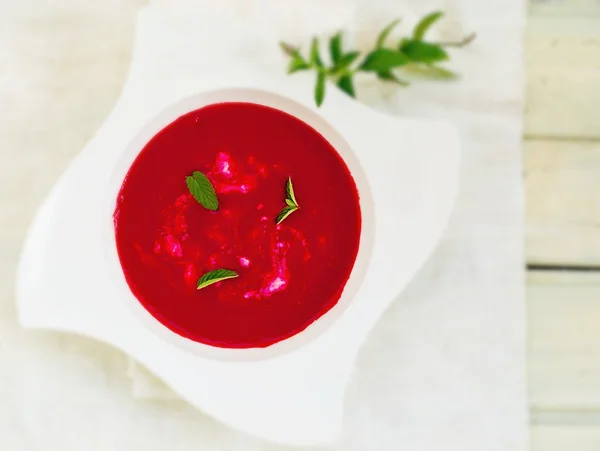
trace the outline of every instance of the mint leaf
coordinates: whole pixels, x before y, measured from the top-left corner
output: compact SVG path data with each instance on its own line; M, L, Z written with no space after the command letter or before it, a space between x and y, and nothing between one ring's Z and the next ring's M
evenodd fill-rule
M323 67L322 59L321 61L319 50L319 44L318 40L315 36L312 41L310 55L310 64L319 68Z
M460 78L459 74L444 68L432 65L427 66L426 74L430 76L429 77L433 79L444 80L454 80Z
M320 54L320 42L316 36L312 38L309 56L306 60L297 48L284 42L279 42L283 52L289 56L288 73L293 73L304 70L316 71L316 81L314 89L314 97L317 107L322 105L326 92L326 80L335 81L339 89L351 96L355 97L354 74L361 72L372 72L381 80L405 86L409 83L397 77L394 69L401 67L404 72L423 76L430 79L445 80L457 78L456 74L435 64L449 59L445 47L462 47L469 44L475 37L475 32L458 41L440 42L425 42L423 38L433 25L445 15L441 10L426 14L416 25L409 36L401 40L391 48L385 45L391 38L401 20L396 19L387 24L379 33L372 49L364 53L356 51L343 52L343 31L337 32L327 39L329 56L324 63Z
M350 67L353 62L360 56L360 52L354 51L346 54L341 57L336 66L332 67L329 71L330 74L334 76L345 75L351 75L351 71Z
M186 183L190 192L197 202L209 210L216 211L219 205L214 187L208 178L202 173L198 171L194 171L192 176L186 176Z
M286 183L286 193L287 199L291 200L294 204L295 206L299 206L296 199L291 177L288 177L288 179Z
M298 54L299 55L292 56L288 66L288 74L291 74L302 70L306 70L310 68L310 65L306 62L302 56Z
M404 40L401 44L400 51L402 52L412 60L416 62L429 63L444 61L449 59L447 52L443 48L438 45L416 40Z
M400 19L397 19L393 21L382 30L377 39L376 44L376 49L379 49L384 47L385 42L389 35L396 26L400 23Z
M338 66L337 65L342 55L342 34L343 33L339 32L330 39L329 44L330 56L334 66Z
M437 66L433 65L417 64L412 64L407 66L405 70L408 73L428 79L432 80L447 81L455 80L459 78L458 74L447 69Z
M289 206L284 207L281 211L276 218L276 224L279 224L289 216L289 215L298 210L298 207L294 206Z
M383 72L388 71L394 68L408 64L411 60L399 50L383 49L384 48L375 50L368 54L366 58L363 62L360 67L361 70L369 72Z
M290 177L287 178L285 190L286 192L286 197L285 201L286 205L280 212L276 218L276 224L280 224L284 220L291 214L299 209L298 203L297 203L292 182Z
M338 62L337 68L345 69L348 67L359 57L360 53L356 51L346 53L343 57L342 56Z
M325 94L325 79L326 75L323 70L319 70L317 76L314 94L316 105L319 106L322 104Z
M377 73L378 78L382 80L387 81L393 82L401 86L409 86L409 83L407 81L400 79L394 74L390 71L383 71Z
M433 24L444 16L444 13L441 11L435 11L425 16L415 27L413 33L413 38L416 40L422 40L426 33Z
M227 269L218 269L206 273L198 280L197 285L197 291L203 288L221 281L233 278L237 278L239 276L237 272Z
M291 74L301 70L305 70L311 67L301 54L298 48L295 47L280 40L279 44L284 53L290 57L290 61L288 65L288 74Z
M350 75L347 75L340 77L337 82L337 86L343 91L347 94L352 97L355 97L355 91L353 83L352 76Z

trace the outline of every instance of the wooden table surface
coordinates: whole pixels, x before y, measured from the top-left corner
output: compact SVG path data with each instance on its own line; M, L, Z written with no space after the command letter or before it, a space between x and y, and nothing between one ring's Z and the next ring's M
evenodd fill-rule
M600 445L600 88L600 0L530 0L529 19L526 36L527 74L524 162L527 206L526 221L526 252L528 268L529 376L533 451L599 451Z

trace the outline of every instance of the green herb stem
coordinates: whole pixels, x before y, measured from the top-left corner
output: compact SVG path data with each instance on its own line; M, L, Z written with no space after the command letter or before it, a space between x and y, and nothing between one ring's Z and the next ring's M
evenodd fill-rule
M356 97L353 77L359 72L373 73L380 80L393 83L399 86L408 86L409 84L397 75L397 71L415 74L425 79L448 80L457 78L456 74L438 64L450 59L445 49L451 47L458 48L466 46L475 39L477 34L473 33L457 42L426 42L425 37L433 25L444 17L444 12L434 11L421 19L414 28L410 36L399 39L395 43L387 44L391 39L391 34L400 22L398 18L387 25L379 34L372 50L363 54L357 51L343 51L343 32L338 32L329 38L328 46L331 64L327 67L321 56L319 41L316 37L312 37L309 55L306 59L298 48L284 42L279 42L283 52L289 57L288 74L311 69L316 72L314 98L316 105L320 107L325 98L328 80L332 82L341 90L351 97Z

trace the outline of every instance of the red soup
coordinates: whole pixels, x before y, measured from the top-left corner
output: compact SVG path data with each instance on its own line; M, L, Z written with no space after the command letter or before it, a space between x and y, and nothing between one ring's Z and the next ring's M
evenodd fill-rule
M337 303L354 265L359 245L361 216L356 185L345 163L325 138L307 124L279 110L251 103L223 103L205 107L182 116L163 129L145 146L132 165L121 187L114 215L114 225L119 258L128 285L139 302L159 321L173 331L192 340L214 346L230 348L266 347L302 331ZM194 173L214 187L218 208L203 205L187 182ZM225 268L230 278L198 288L199 281L206 274L213 275ZM289 179L294 192L292 197L286 190ZM277 224L285 207L289 215Z

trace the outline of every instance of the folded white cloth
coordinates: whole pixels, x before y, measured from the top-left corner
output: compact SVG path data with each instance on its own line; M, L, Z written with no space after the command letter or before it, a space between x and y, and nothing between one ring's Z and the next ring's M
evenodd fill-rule
M522 0L480 2L462 0L431 5L448 11L448 19L440 24L444 39L456 39L474 30L479 37L470 47L452 53L452 66L463 74L461 83L416 83L407 90L398 90L364 78L358 86L360 100L391 114L443 117L461 126L465 154L462 187L455 215L441 247L411 287L380 323L359 359L356 380L349 392L346 446L353 442L353 449L527 450L527 404L525 391L523 263L522 250L522 194L520 144L522 113L522 33L524 22L524 4ZM186 1L187 13L181 5L169 11L176 16L188 15L199 30L210 29L211 18L216 16L237 22L240 31L235 37L212 33L210 41L197 37L199 55L206 61L224 58L215 64L226 64L230 59L243 58L248 66L271 71L283 70L282 62L262 58L250 50L265 44L247 39L258 28L274 42L280 39L306 44L310 35L345 29L355 45L367 47L381 27L393 18L403 16L405 32L427 10L423 2L409 1L401 5L387 0L350 2L332 1L277 2L272 0L248 2L230 0L220 2L217 10L204 1ZM131 371L136 397L171 399L176 395L138 366ZM147 15L163 15L165 10L156 9Z

